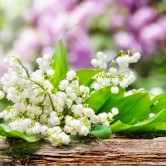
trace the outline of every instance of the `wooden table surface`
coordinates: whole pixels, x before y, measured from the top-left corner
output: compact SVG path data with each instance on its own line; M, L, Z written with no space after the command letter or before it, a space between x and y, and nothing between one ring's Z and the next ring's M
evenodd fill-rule
M42 142L39 150L32 155L25 157L21 159L15 159L8 157L0 156L0 165L13 166L25 165L36 166L46 166L44 165L53 166L80 166L78 165L85 166L109 166L116 165L114 166L123 165L132 165L137 166L144 165L148 166L152 165L154 166L161 165L166 166L166 137L159 137L152 139L139 139L117 138L113 138L105 140L94 140L90 142L84 143L75 144L75 146L52 147L49 143ZM4 140L0 138L0 150L9 147Z

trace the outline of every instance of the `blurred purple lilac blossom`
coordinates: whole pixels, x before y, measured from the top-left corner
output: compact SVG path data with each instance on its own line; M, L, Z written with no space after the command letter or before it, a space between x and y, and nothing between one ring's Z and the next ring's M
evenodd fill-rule
M31 55L33 55L37 52L43 52L47 53L47 50L54 50L52 49L46 49L49 48L54 48L59 39L62 37L67 44L68 49L70 57L69 58L69 62L77 68L88 67L91 55L91 47L89 31L88 23L93 17L101 14L105 10L108 0L101 1L93 0L87 0L80 2L80 4L78 0L70 0L66 1L56 0L47 1L43 0L34 0L30 9L26 11L24 18L27 22L27 23L32 25L32 28L26 30L21 33L19 37L14 44L14 50L18 51L21 55L26 56L30 56L26 59L32 59Z
M91 20L96 20L97 23L99 17L105 17L105 13L108 15L107 26L102 29L107 33L107 37L114 42L117 48L113 48L113 52L120 49L126 49L135 48L145 56L151 55L160 50L165 50L166 36L166 17L161 15L150 3L150 0L101 0L103 1L95 0L65 0L67 1L59 0L32 0L30 7L23 13L23 19L26 24L18 37L14 42L12 52L24 59L26 61L32 62L38 56L44 53L48 53L52 54L58 40L62 37L67 47L69 54L69 62L77 68L88 67L93 52L92 48L91 37L94 35L91 32ZM101 47L100 49L109 49L106 47Z
M139 51L145 56L149 56L153 54L158 51L162 51L165 50L166 36L165 26L166 24L166 17L160 15L156 9L148 4L150 1L146 0L144 1L140 0L136 1L121 0L113 1L115 5L116 3L116 7L114 10L113 16L111 20L111 26L110 24L111 33L113 36L113 40L119 49L130 49L131 47L135 48ZM121 10L118 10L120 6ZM140 6L136 5L140 4Z

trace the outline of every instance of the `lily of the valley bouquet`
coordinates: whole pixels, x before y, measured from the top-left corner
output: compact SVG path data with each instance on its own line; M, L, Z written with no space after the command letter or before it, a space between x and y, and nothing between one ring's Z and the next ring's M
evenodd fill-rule
M69 144L73 136L77 135L84 136L91 136L101 138L110 138L111 134L123 131L147 131L166 130L166 94L162 94L158 96L152 96L145 90L125 90L128 86L134 82L136 78L134 73L128 68L130 63L136 63L140 58L140 54L135 50L121 51L112 59L108 60L107 56L101 52L97 52L96 59L92 59L91 64L97 69L86 69L75 71L70 68L67 63L66 50L60 41L53 56L45 55L36 60L39 67L36 71L30 72L24 65L21 60L14 56L6 57L5 60L8 66L8 71L1 79L1 89L0 93L1 103L5 104L6 108L0 112L0 135L6 137L21 138L30 142L34 142L43 138L51 141L52 145L57 146L65 144Z

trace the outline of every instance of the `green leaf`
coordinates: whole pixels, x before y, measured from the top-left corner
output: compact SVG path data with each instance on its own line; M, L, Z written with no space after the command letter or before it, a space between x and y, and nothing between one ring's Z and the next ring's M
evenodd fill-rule
M163 109L163 110L159 112L159 110L165 107L164 105L165 105L163 101L164 101L164 98L165 94L161 94L163 95L156 96L152 101L152 104L159 100L158 104L153 107L152 108L156 111L152 111L157 114L152 118L146 118L140 122L136 123L132 125L128 123L125 122L123 118L118 118L121 119L115 122L111 125L111 128L113 132L130 131L128 132L137 131L146 131L148 132L153 131L166 130L166 109ZM142 115L143 117L144 115L144 113L148 111L148 107L147 108L149 101L147 97L146 97L147 95L143 97L142 100L144 100L144 104L145 106L143 110L147 110L147 111L141 113L138 117ZM124 115L125 120L126 120L128 116L132 116L132 115L129 111L128 114ZM137 108L140 105L140 109L141 107L140 103L141 104L143 102L138 102L136 105ZM132 95L134 98L132 99L136 98ZM157 112L159 113L156 113Z
M127 129L132 127L132 125L127 124L123 123L119 120L117 121L110 126L110 127L112 131L112 133L115 133L121 131L125 131Z
M94 128L91 129L90 134L91 135L95 136L95 137L103 139L107 139L110 138L110 137L112 133L110 127L102 125L95 125Z
M166 130L166 109L165 109L161 111L154 116L154 117L144 121L136 124L131 128L130 129L131 131L140 129L143 130L154 130L152 129L159 130Z
M151 104L151 112L156 113L157 113L162 110L166 108L166 93L164 93L159 95L158 95L154 98L152 99Z
M67 57L66 49L63 44L61 40L60 40L57 46L56 51L53 56L51 66L54 70L55 72L54 76L52 80L54 86L56 87L58 86L60 81L66 78L66 74L68 70Z
M115 94L111 93L110 88L110 86L107 86L92 93L89 98L86 98L88 99L84 102L86 103L96 112L94 113L108 112L112 109L108 108L105 109L105 106L110 103L110 101L121 98L124 96L124 89L120 89L119 93L117 94Z
M85 103L89 105L89 107L93 109L95 112L96 114L98 111L104 104L110 96L111 94L110 90L110 86L107 86L107 87L100 89L92 93L89 98L86 99Z
M92 82L93 81L92 78L99 72L101 71L99 70L94 70L86 69L82 69L84 70L80 70L76 72L78 77L79 77L79 81L80 85L82 85L89 86Z
M166 130L166 109L163 110L158 113L152 118L148 119L133 125L129 125L122 122L120 120L115 122L115 123L111 125L111 129L113 133L123 131L131 131L129 132L136 131L146 131L148 132L153 131Z
M8 106L12 105L12 102L5 98L4 97L1 101L0 99L0 112L7 108Z
M119 114L114 117L114 121L112 123L118 120L126 124L135 124L148 118L148 117L150 110L150 99L148 93L137 93L123 98L117 99L108 100L107 103L101 108L104 109L106 113L107 112L113 107L117 107L119 110Z
M119 103L120 99L123 99L124 98L124 94L125 90L121 88L122 89L120 89L118 94L114 94L110 92L111 93L108 98L106 102L104 104L99 110L97 113L108 112L106 113L110 112L113 107L115 107L115 103Z
M34 142L39 141L42 137L41 135L37 134L32 136L28 136L20 132L15 130L11 130L8 125L8 122L2 121L0 123L0 135L6 137L22 138L23 139L29 142Z

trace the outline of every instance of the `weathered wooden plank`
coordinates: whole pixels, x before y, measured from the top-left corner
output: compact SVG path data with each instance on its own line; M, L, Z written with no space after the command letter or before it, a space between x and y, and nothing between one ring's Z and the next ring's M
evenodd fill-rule
M96 165L94 166L103 165L105 166L110 165L152 165L166 165L166 137L160 137L153 139L137 139L117 138L113 138L106 140L95 140L91 142L78 144L74 146L67 146L56 148L45 142L42 142L39 150L32 155L21 159L16 159L0 157L0 165L21 165L21 160L23 165L46 166L44 165L55 166L65 166L69 165L76 166L80 166L84 165L91 166ZM0 138L0 149L6 148L7 146L6 142Z

